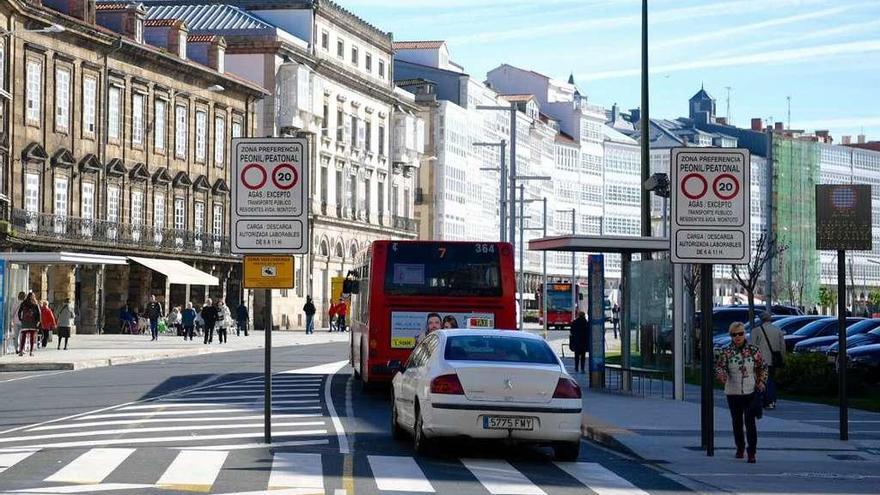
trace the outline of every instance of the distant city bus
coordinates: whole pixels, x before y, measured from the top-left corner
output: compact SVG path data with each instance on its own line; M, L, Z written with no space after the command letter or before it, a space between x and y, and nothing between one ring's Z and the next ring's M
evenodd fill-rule
M542 285L538 287L537 293L539 320L542 324L546 317L548 328L559 328L570 326L573 312L578 308L578 303L582 298L580 285L575 285L574 295L572 292L572 287L571 283L566 282L562 283L547 283L547 315L544 314L544 297Z
M375 241L358 256L345 284L352 301L350 318L351 336L350 360L356 376L366 383L389 382L398 364L406 361L418 340L427 330L446 327L515 329L515 271L512 245L504 243L413 241Z

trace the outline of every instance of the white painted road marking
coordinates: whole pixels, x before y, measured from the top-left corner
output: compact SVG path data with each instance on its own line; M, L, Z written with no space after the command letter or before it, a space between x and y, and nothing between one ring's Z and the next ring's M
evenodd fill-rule
M80 417L73 421L80 421L94 419L149 416L166 416L218 414L223 413L262 412L262 408L254 407L242 407L240 408L225 408L187 411L182 410L139 412L135 412L112 414L98 414ZM311 410L320 409L320 406L306 406L302 407L273 407L273 411ZM307 417L315 414L300 414L295 416ZM216 416L209 419L216 420ZM263 418L262 413L258 418Z
M218 419L214 416L209 417L189 418L147 418L123 420L84 422L78 422L60 425L50 425L32 428L26 431L44 431L70 429L85 427L134 424L159 423L167 424L172 421L176 423L185 422L210 422L215 423ZM307 418L322 417L318 414L273 414L273 419L280 420L298 418ZM247 415L245 416L223 416L224 421L238 421L259 420L263 420L263 415Z
M40 449L55 448L91 447L100 446L180 442L184 445L211 440L242 439L263 439L263 431L259 432L226 434L196 436L190 435L156 437L136 438L127 439L123 438L83 441L64 442L30 445L27 447ZM295 436L327 435L327 429L311 430L273 431L273 439Z
M229 453L222 451L197 451L185 450L181 451L156 484L161 487L185 490L209 491L217 477Z
M95 484L100 483L133 453L136 449L120 448L96 448L88 451L78 457L58 471L44 480L44 481L89 484Z
M378 490L429 493L434 493L435 489L428 480L415 460L411 457L389 456L367 456Z
M40 449L22 449L19 451L9 451L0 453L0 473L2 473L28 457L29 457Z
M623 478L597 463L579 462L556 462L557 466L599 495L648 495L646 492L638 488Z
M547 495L544 491L533 483L524 475L507 462L502 460L470 459L460 459L463 464L492 495Z
M272 490L278 488L295 488L312 489L317 493L324 493L323 470L321 454L291 453L274 453L268 488Z

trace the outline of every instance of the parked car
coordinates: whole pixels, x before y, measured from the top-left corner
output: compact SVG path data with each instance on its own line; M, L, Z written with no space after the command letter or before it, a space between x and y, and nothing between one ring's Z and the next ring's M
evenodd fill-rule
M824 318L806 325L792 334L785 336L786 349L791 352L797 343L810 338L826 336L836 333L838 328L837 325L838 321L837 318ZM847 327L865 319L858 317L848 317L846 320Z
M804 326L812 322L825 317L813 315L787 316L789 315L773 315L771 320L775 326L781 330L784 334L788 335L793 333ZM725 333L717 336L713 340L713 347L719 348L727 345L731 342L729 335ZM752 325L746 325L745 328L747 340L751 338L750 336ZM760 322L756 320L756 327Z
M870 345L862 346L847 350L847 367L853 369L865 371L867 380L872 383L880 382L880 344L874 344Z
M543 339L530 333L493 330L455 331L438 329L417 345L406 364L400 367L392 380L391 425L393 437L400 438L406 432L412 435L414 450L423 455L437 438L469 438L551 445L558 459L570 461L579 457L581 432L582 392L576 381L572 379L557 356Z
M823 353L827 352L830 346L838 342L839 337L835 331L834 334L820 337L809 338L799 342L795 345L793 349L795 353L821 352ZM880 319L867 319L847 327L846 331L847 339L859 335L864 334L880 327Z
M880 344L880 328L877 328L866 333L849 337L847 339L847 349L850 349L866 345ZM836 340L832 345L830 345L827 351L827 354L836 356L839 346Z
M748 306L740 305L730 305L728 306L718 306L713 309L713 335L726 335L729 329L730 324L735 321L748 322ZM780 305L773 305L771 308L771 314L776 315L785 315L789 316L802 314L798 308ZM756 306L754 315L756 319L762 311L765 311L765 306ZM695 323L698 329L702 319L700 311L695 314Z

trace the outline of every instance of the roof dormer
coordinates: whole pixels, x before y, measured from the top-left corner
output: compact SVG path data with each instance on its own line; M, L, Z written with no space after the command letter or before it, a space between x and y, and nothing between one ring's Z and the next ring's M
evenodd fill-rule
M142 3L129 2L127 3L103 3L98 5L96 17L98 24L113 31L128 37L139 43L143 43L144 39L144 24L146 16L146 11Z
M187 50L189 59L207 66L221 73L225 72L224 61L226 45L225 39L221 36L204 34L198 34L194 35L188 35L187 40L188 46Z
M183 60L187 60L187 44L188 28L183 20L175 19L147 19L145 23L144 39L148 44L165 49Z

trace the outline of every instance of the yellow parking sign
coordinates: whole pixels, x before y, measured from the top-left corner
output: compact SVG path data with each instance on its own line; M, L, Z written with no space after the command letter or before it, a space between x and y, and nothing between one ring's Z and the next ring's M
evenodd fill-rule
M290 256L244 256L244 288L249 289L294 289L294 258Z

